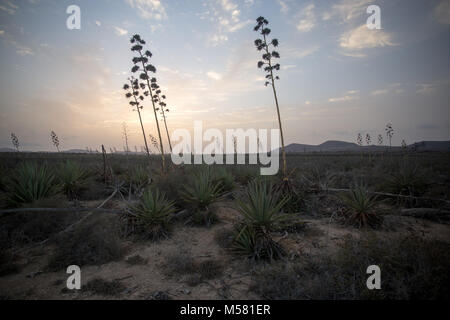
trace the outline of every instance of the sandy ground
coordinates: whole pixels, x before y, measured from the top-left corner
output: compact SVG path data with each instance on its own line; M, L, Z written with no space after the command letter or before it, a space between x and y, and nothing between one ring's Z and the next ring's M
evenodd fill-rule
M249 290L252 265L246 262L244 258L236 255L219 246L215 237L220 230L232 227L239 215L230 202L217 203L214 210L221 221L209 228L188 226L180 224L176 225L170 238L156 243L148 242L142 243L123 242L128 251L122 260L98 266L82 266L82 285L95 278L101 278L107 280L118 280L127 288L117 296L100 296L84 291L75 290L71 291L65 290L68 275L64 272L44 272L48 259L54 247L49 245L33 249L19 261L23 267L21 272L0 278L0 292L3 298L36 299L150 299L158 292L164 292L172 299L259 299L257 295ZM361 234L359 230L341 225L329 218L317 218L305 217L306 229L297 233L285 233L274 236L288 251L288 259L304 252L312 254L319 252L333 252L344 237L350 234L357 237ZM164 274L164 259L169 252L188 250L196 260L213 259L220 261L224 268L223 275L216 279L204 281L194 287L187 285L184 276L168 276ZM383 237L390 237L396 234L414 232L430 238L435 238L450 242L450 226L408 217L392 216L386 218L387 224L396 225L395 230L382 230L373 232ZM145 265L131 265L124 260L136 254L148 260Z

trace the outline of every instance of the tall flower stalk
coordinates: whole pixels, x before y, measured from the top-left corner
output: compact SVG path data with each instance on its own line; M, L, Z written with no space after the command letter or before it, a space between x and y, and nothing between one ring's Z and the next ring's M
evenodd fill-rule
M267 26L270 23L263 17L258 17L256 21L257 23L253 30L261 34L262 38L256 39L254 43L258 51L263 51L262 60L258 62L258 68L265 66L263 70L267 73L266 76L267 81L265 83L266 87L269 83L272 87L276 106L282 146L283 170L283 178L287 180L287 166L283 132L280 113L279 106L275 84L275 80L279 80L279 76L274 76L273 70L280 70L280 64L273 61L274 58L280 58L278 51L273 51L271 47L276 48L278 45L278 39L273 39L268 42L268 37L271 31Z
M17 137L14 133L11 133L11 140L13 145L17 152L19 152L19 148L20 146L19 141Z
M152 54L149 50L143 51L143 46L146 42L137 34L132 37L130 41L133 45L130 51L136 52L140 55L132 59L134 65L131 71L134 73L141 72L139 76L140 80L146 81L149 91L150 96L153 97L153 89L150 82L150 78L149 73L151 72L156 73L156 68L151 64L149 64L149 60L152 56ZM165 161L164 148L162 142L161 133L158 120L157 112L154 100L151 98L158 134L159 140L162 159L162 171L165 172ZM141 67L139 64L142 64L142 69Z
M144 100L144 96L140 94L139 89L145 88L144 84L138 82L138 79L131 77L127 80L129 80L130 84L126 84L122 87L126 92L127 90L126 97L131 100L129 103L132 106L137 108L133 111L137 111L139 118L144 139L144 141L149 162L151 165L151 159L144 128L142 120L141 111L142 107L140 102ZM128 141L127 143L126 149L128 155ZM148 92L144 92L144 95L148 95Z
M58 152L60 152L59 147L60 144L59 139L57 135L54 131L51 131L51 139L53 144L56 148Z
M391 149L392 147L392 143L391 143L394 132L394 130L391 123L388 123L385 128L386 134L389 140L389 145Z
M170 151L172 154L172 148L166 118L166 112L169 112L167 105L164 100L166 99L166 96L162 94L162 93L161 89L157 83L156 78L152 78L151 81L152 88L155 90L155 95L153 96L154 102L158 104L160 106L155 110L160 111L161 111L161 115L163 119L169 145Z

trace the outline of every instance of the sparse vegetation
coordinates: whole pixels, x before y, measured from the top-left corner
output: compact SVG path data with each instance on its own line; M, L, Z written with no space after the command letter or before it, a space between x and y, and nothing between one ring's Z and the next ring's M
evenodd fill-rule
M255 274L251 288L265 299L324 299L328 300L345 299L410 299L415 300L448 299L450 279L448 272L444 272L450 267L449 244L437 241L428 240L415 236L407 236L391 239L384 239L372 236L366 236L361 239L347 237L336 253L331 256L320 254L316 257L305 255L301 256L295 263L280 263L263 267ZM374 264L380 266L383 272L382 290L369 290L366 285L367 275L366 270L368 266Z
M65 270L70 265L77 265L81 267L88 265L100 265L112 261L120 259L124 255L124 250L120 243L114 222L108 219L98 219L87 224L82 225L70 232L59 235L56 239L57 248L50 258L48 266L48 270L53 271L58 271Z
M46 165L39 165L33 162L24 162L17 167L14 173L10 178L8 184L8 200L11 204L16 206L21 204L28 203L45 198L54 194L59 188L55 183L55 176Z
M81 167L78 163L71 161L67 161L61 165L58 171L58 178L61 184L62 190L65 195L70 199L74 199L79 197L84 180L87 178L87 171Z
M143 194L137 205L130 205L124 216L126 232L127 235L132 234L138 235L146 239L157 240L168 237L170 224L173 214L175 210L173 202L168 200L165 195L160 193L159 190L147 189Z
M343 193L340 197L346 207L344 215L345 222L356 226L360 228L363 227L369 227L375 228L379 226L382 220L382 217L376 213L375 208L377 204L377 197L370 195L366 186L362 184L357 184L351 188L349 193Z
M87 292L91 292L94 294L106 296L116 296L123 292L126 288L121 282L117 280L109 281L99 278L95 278L86 283L87 284L83 286L82 290Z
M245 200L238 200L238 208L243 217L244 221L235 239L235 249L245 253L254 260L270 260L277 259L284 255L284 251L281 246L272 239L270 232L276 223L288 218L280 212L289 198L282 198L274 192L271 184L261 180L255 180L250 183L246 192Z
M222 185L220 182L215 182L210 168L202 169L196 172L190 182L181 193L182 198L189 204L192 206L194 222L207 225L208 226L215 222L216 218L214 214L210 209L211 204L218 200L223 192Z

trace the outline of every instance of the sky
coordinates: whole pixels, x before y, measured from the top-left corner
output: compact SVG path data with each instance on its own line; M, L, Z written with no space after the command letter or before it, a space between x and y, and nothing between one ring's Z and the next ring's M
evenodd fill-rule
M194 120L202 120L205 128L231 129L240 128L278 128L272 89L264 86L264 72L256 67L261 55L253 44L258 35L253 29L257 16L264 16L269 22L272 38L278 38L281 68L277 75L281 78L276 83L286 144L293 143L319 144L327 140L356 141L357 133L370 134L373 140L381 133L386 139L384 129L387 123L392 123L394 130L393 145L400 145L403 138L408 144L425 140L450 140L450 0L348 0L326 1L272 0L38 0L0 0L0 147L12 147L10 135L15 133L23 150L40 151L52 150L50 131L55 131L59 137L61 149L115 147L120 150L123 146L122 123L127 123L131 148L143 146L143 140L137 113L132 110L122 88L131 74L133 54L130 50L130 37L138 32L147 43L146 47L154 54L150 61L157 69L156 76L167 98L169 132L181 128L192 130ZM146 133L156 136L156 126L150 100L145 100L142 114ZM371 30L366 26L368 5L379 5L381 12L381 30ZM79 6L81 14L81 29L69 30L65 23L70 15L66 11L71 4Z

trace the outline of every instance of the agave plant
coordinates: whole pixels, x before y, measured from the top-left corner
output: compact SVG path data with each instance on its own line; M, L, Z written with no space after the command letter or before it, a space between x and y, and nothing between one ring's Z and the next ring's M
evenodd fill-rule
M360 228L369 226L373 228L377 227L381 222L381 218L374 210L377 204L377 197L370 195L366 186L362 184L357 184L351 188L349 193L341 195L340 198L346 206L347 208L345 216L346 223L352 224Z
M172 216L175 210L174 202L168 200L164 193L160 193L158 190L146 189L137 205L130 205L125 215L127 230L127 234L136 233L143 236L148 239L155 240L166 238L169 234L169 229Z
M214 169L213 176L214 174L213 180L214 182L218 182L222 186L222 190L226 192L233 190L235 186L234 181L234 176L226 169L222 167L221 167Z
M76 198L79 191L83 182L87 176L87 171L81 167L78 163L71 161L67 161L59 167L57 176L59 181L60 181L63 193L70 199Z
M144 188L148 185L150 181L150 177L148 171L144 167L140 166L135 166L132 171L129 177L129 182L131 187L135 193L137 193L141 192L143 188Z
M149 96L153 99L150 99L152 103L157 129L162 160L162 172L166 171L165 170L165 166L164 147L162 141L161 132L159 124L155 102L153 98L155 88L154 84L150 82L151 78L151 73L156 73L156 67L149 63L150 59L153 55L148 49L144 51L144 47L143 47L146 43L137 33L129 40L132 45L131 51L137 55L132 59L134 65L131 70L133 74L134 73L140 72L139 77L141 80L146 82ZM141 88L144 89L145 85Z
M55 177L45 165L40 166L35 163L23 163L18 166L8 183L8 200L13 205L17 205L31 202L48 197L54 194L57 190L54 183Z
M234 239L233 248L236 252L245 253L250 259L257 260L268 260L270 261L278 259L284 256L285 252L281 245L276 242L271 238L270 234L263 229L253 227L245 224Z
M220 198L224 192L221 183L214 181L211 172L208 167L208 169L195 173L194 178L189 185L188 184L181 193L181 197L187 202L193 205L194 213L193 217L195 222L199 224L211 225L216 219L214 213L210 211L209 206Z
M181 193L184 200L188 202L193 204L198 209L208 209L209 204L210 205L218 199L222 193L222 185L218 182L214 182L210 169L205 169L207 170L202 170L194 174L194 178L190 184L191 185L186 186L184 191Z
M243 215L246 224L256 227L263 227L268 231L270 231L275 223L287 218L286 214L281 214L283 206L288 202L288 197L280 198L278 194L273 192L272 184L266 181L256 179L249 183L246 193L245 200L237 200L239 212Z
M268 28L269 21L261 16L256 19L256 26L254 27L254 31L260 33L261 38L256 39L254 43L258 51L263 52L262 56L262 60L258 61L257 66L264 69L266 81L265 86L271 85L275 101L276 107L281 138L281 149L283 164L283 178L286 179L288 175L287 170L287 165L283 131L277 94L276 90L275 81L279 80L279 76L275 75L274 71L280 71L280 64L275 62L275 59L279 59L280 55L278 51L272 50L278 47L279 43L277 39L273 38L271 41L268 37L272 30Z
M424 173L419 166L414 163L407 161L403 161L400 165L398 169L393 172L389 177L387 181L387 186L388 190L394 193L404 195L414 196L418 196L424 193L426 189L427 185Z
M280 198L279 193L274 192L272 184L264 180L256 179L250 182L243 200L237 200L238 208L244 219L243 224L235 238L234 245L235 249L245 253L253 259L258 260L263 259L270 260L277 259L283 256L285 252L281 246L272 239L270 232L277 223L285 220L289 217L282 213L282 209L289 199L289 197Z

